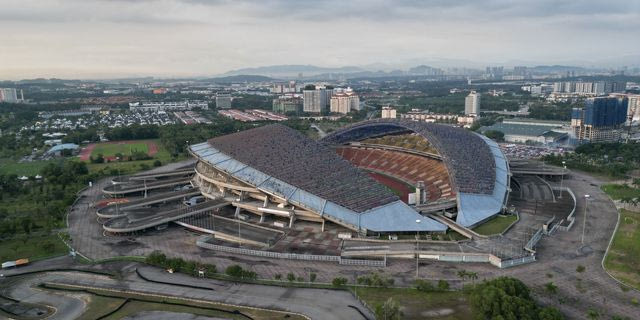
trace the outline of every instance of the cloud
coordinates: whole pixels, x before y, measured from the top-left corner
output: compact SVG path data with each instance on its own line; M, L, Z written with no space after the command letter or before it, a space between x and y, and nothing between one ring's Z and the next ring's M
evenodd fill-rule
M0 67L0 79L40 75L87 77L100 74L157 75L209 75L247 66L297 63L333 66L358 65L381 62L393 64L439 57L469 60L484 63L514 60L528 60L543 63L572 60L576 61L609 59L612 54L638 54L640 48L635 30L640 29L640 2L615 0L603 1L586 0L582 1L434 0L337 0L315 1L285 0L258 1L218 0L0 0L0 27L4 34L0 60L9 67Z

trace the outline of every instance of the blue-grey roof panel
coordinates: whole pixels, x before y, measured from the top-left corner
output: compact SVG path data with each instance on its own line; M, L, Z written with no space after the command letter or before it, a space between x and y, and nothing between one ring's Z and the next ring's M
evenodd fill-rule
M471 227L488 218L501 212L502 208L507 196L508 180L508 164L504 155L495 142L484 136L480 136L489 146L492 154L494 158L496 170L496 178L493 193L489 195L465 193L459 193L458 214L456 222L466 227Z
M362 227L375 232L403 232L424 231L446 231L447 227L443 224L430 218L421 215L403 202L398 200L398 201L387 204L364 213L361 218L361 223ZM421 221L418 224L417 220Z
M243 169L235 172L234 176L240 180L253 185L258 186L262 184L266 180L270 178L269 176L248 166Z
M220 162L216 165L218 168L228 173L233 173L238 171L246 167L246 165L234 159L228 159L230 160Z
M290 194L296 190L296 187L295 187L280 180L272 177L264 182L260 185L260 189L264 189L281 197L286 199Z
M224 161L231 159L230 157L221 153L216 153L214 154L213 154L203 157L203 159L213 165L216 165L221 162Z

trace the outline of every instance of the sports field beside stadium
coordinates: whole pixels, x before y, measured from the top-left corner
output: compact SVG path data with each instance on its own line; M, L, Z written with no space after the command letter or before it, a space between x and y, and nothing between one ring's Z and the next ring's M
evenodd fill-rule
M116 141L92 144L91 144L84 148L80 154L80 160L87 161L92 157L96 157L101 153L105 159L115 160L117 154L121 154L125 157L137 152L142 152L152 156L158 152L158 147L155 141L149 140L133 140L131 141Z

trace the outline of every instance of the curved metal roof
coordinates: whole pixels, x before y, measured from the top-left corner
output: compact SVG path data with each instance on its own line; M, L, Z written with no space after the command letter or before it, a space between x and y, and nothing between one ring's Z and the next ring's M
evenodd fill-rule
M495 183L495 164L493 160L493 155L489 147L481 137L465 129L431 123L392 119L377 119L357 123L329 134L319 141L326 144L340 144L356 140L361 140L370 137L406 131L412 131L419 134L429 141L439 152L449 172L452 184L458 192L464 192L480 194L492 194Z
M439 152L449 172L451 183L457 192L458 212L456 222L467 227L472 227L501 212L508 195L509 185L509 168L506 158L496 143L485 137L465 129L438 124L397 119L375 119L354 124L336 131L323 138L320 142L330 145L365 139L371 137L410 131L419 134L429 141Z

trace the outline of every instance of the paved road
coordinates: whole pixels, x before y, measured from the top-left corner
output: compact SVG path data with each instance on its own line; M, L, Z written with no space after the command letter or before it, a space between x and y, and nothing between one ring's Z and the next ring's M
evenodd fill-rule
M46 319L57 320L61 320L76 319L82 315L86 308L86 301L88 296L80 293L68 294L64 294L40 289L36 287L39 283L47 281L53 277L65 276L69 278L69 274L55 273L44 274L28 276L23 280L14 282L10 287L4 290L3 294L18 300L22 302L43 305L47 305L54 308L55 312ZM79 278L86 274L76 273L72 276Z
M278 287L246 284L238 284L230 282L195 278L180 274L168 274L160 269L131 263L122 267L123 279L115 279L110 277L79 272L48 272L30 276L12 286L7 295L22 301L56 306L57 311L51 319L74 319L81 315L86 306L79 294L55 293L32 288L38 284L45 282L93 287L107 289L124 290L219 302L223 303L302 313L314 319L365 319L353 306L365 313L371 320L374 316L348 292L335 290ZM146 279L174 283L177 285L161 284L147 281L135 274L136 267ZM211 288L211 290L185 287L184 284Z
M551 237L543 237L538 246L538 261L532 264L501 270L486 264L457 264L434 261L423 261L420 265L420 277L428 279L446 279L456 288L461 284L456 272L462 270L478 272L480 280L505 275L517 277L533 288L535 297L544 304L555 306L572 318L584 318L589 308L596 309L607 315L623 315L634 318L640 309L630 303L633 298L640 300L640 293L636 291L623 292L617 282L609 277L602 268L601 261L616 224L617 214L615 206L598 187L602 182L595 178L573 171L572 176L564 180L565 185L573 189L578 198L589 193L592 197L586 229L586 247L580 250L584 207L584 200L578 202L575 226L568 232L558 232ZM412 285L415 273L415 260L390 260L387 268L382 269L357 266L343 266L331 263L280 260L234 255L202 249L194 246L198 235L173 226L162 232L148 232L137 237L135 241L128 241L124 238L108 238L102 236L101 227L95 220L95 214L88 204L98 198L100 185L86 191L87 198L80 201L70 217L70 230L76 249L95 260L121 255L143 255L155 250L161 250L177 257L215 264L221 270L232 264L239 264L258 273L259 277L272 279L275 274L285 275L290 272L305 278L309 271L317 273L319 282L330 282L336 275L353 279L356 275L380 271L395 278L398 285ZM543 287L546 282L552 282L560 287L557 295L551 295L544 292ZM586 266L586 272L578 274L575 270L578 265ZM560 298L566 302L559 304Z

